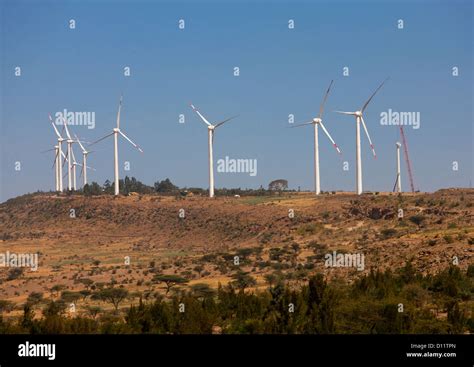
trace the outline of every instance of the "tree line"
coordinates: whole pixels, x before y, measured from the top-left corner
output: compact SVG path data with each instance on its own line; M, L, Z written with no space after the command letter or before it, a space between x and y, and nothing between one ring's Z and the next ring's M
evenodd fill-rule
M474 265L462 272L457 266L452 266L435 275L425 275L415 270L411 263L393 272L376 270L362 276L354 282L348 283L340 279L328 280L321 274L316 274L308 279L306 283L296 289L280 281L263 291L249 290L255 283L243 272L232 282L215 290L204 284L195 284L190 287L178 288L187 280L158 274L156 279L167 285L166 295L156 294L152 300L145 300L141 295L137 301L122 310L118 306L130 296L125 289L110 287L81 295L113 305L113 311L104 312L99 306L87 306L85 311L74 317L68 315L69 303L78 299L80 295L73 296L63 292L61 299L48 301L42 310L42 318L35 317L35 310L42 297L30 295L23 308L23 315L16 320L0 316L0 333L170 333L174 334L201 333L259 334L264 333L293 334L372 333L474 333L474 320L472 310L474 283ZM0 302L0 306L5 313L5 302ZM171 294L167 295L172 286L177 286Z
M151 186L145 184L133 177L127 177L119 180L119 190L121 195L128 195L132 193L145 194L150 194L157 193L167 195L178 195L185 196L189 194L198 195L206 195L209 191L201 188L189 187L180 188L171 182L169 178L156 182ZM279 192L288 190L288 181L280 179L270 182L267 190L262 186L258 189L225 188L215 189L216 194L222 196L262 196L271 194L275 192ZM101 195L105 194L114 195L114 182L107 180L101 185L96 182L92 182L84 186L79 192L87 196Z

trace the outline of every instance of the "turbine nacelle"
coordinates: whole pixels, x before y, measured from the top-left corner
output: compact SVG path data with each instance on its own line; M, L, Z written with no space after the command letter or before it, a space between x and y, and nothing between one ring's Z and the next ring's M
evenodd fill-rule
M116 133L120 133L120 129L118 128L113 128L113 132Z
M322 121L322 119L320 118L313 118L312 121L314 124L320 124Z
M396 142L396 147L399 148L401 147L401 143L400 142Z
M212 131L216 128L215 127L214 125L208 125L207 129L208 127L208 130Z
M362 118L362 112L360 111L356 111L354 114L355 116L360 118L361 116Z

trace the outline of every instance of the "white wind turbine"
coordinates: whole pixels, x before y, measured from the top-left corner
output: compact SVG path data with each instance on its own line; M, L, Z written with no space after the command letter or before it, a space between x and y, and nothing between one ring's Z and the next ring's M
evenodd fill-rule
M62 137L57 128L51 116L51 114L49 114L49 119L52 125L57 136L58 145L56 147L55 145L56 153L55 159L56 171L56 190L60 192L63 192L63 180L61 160L61 156L63 155L62 148L62 143L65 139Z
M196 112L203 122L207 125L208 131L208 147L209 169L209 196L210 198L214 197L214 180L213 159L213 148L214 130L226 122L232 120L238 116L233 116L214 125L209 122L195 107L192 103L191 108Z
M121 135L127 140L137 149L143 154L143 150L129 138L120 130L120 118L122 102L123 97L121 96L119 103L119 106L117 116L116 128L113 129L113 132L90 144L91 145L95 144L107 138L112 135L114 135L114 169L115 183L114 187L116 196L119 195L119 173L118 150L118 135Z
M356 122L356 192L358 195L362 194L362 164L361 160L360 137L360 126L361 122L364 129L370 144L374 157L376 159L376 153L365 123L363 118L363 114L366 108L372 99L379 90L388 79L387 77L379 86L365 103L360 110L354 112L336 111L335 112L343 114L355 116Z
M84 187L87 183L87 168L92 168L87 166L87 155L91 153L93 151L87 151L76 134L75 135L76 141L77 141L81 148L83 157L83 161L82 165L81 174L83 177L83 185Z
M61 164L61 160L59 157L59 146L55 144L54 148L43 151L40 153L44 153L53 151L55 152L55 156L52 167L53 168L55 169L55 188L56 192L59 192L59 181L60 183L59 176L59 167Z
M331 81L323 100L320 106L319 116L314 118L309 122L300 124L290 127L299 127L309 125L314 125L314 168L315 194L318 195L320 194L320 181L319 158L319 145L318 126L320 126L331 142L339 154L342 154L339 148L325 127L322 122L322 115L324 110L324 106L331 88L333 81Z

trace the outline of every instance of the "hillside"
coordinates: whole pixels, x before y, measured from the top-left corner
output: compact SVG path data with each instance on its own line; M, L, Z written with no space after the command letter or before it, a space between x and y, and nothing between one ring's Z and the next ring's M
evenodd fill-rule
M37 272L27 271L18 279L6 281L7 270L1 269L3 283L0 292L2 298L21 302L33 291L48 294L53 284L61 284L71 290L84 289L79 279L86 277L99 284L113 283L122 285L132 291L164 290L150 281L155 273L177 274L195 283L206 283L213 287L229 281L239 269L250 273L257 281L256 287L266 287L265 275L276 274L296 284L316 272L322 272L330 278L340 276L352 279L373 269L398 268L411 260L415 268L424 273L441 271L458 258L460 268L465 270L472 261L474 236L473 215L474 190L452 189L434 193L398 196L390 194L356 196L349 194L324 195L316 199L308 193L268 197L217 198L213 200L203 197L128 196L115 198L110 196L86 197L80 195L59 197L45 194L29 195L12 199L0 205L0 238L1 252L29 253L38 252L40 265ZM324 255L331 252L365 254L365 269L325 267ZM399 208L403 209L403 219L398 218ZM131 260L129 266L124 263L126 256ZM239 256L239 265L234 264L235 256Z

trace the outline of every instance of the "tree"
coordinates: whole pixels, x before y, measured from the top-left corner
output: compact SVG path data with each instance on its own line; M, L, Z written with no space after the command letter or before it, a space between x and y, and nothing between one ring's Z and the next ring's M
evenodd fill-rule
M60 292L65 289L65 286L60 284L55 284L51 289L51 295L53 296L57 296L59 293Z
M84 195L89 196L102 194L102 189L98 183L96 182L91 182L93 183L84 185L83 190Z
M0 300L0 314L4 313L5 312L11 312L14 308L14 303L10 301L6 300Z
M101 307L97 306L86 306L85 308L87 313L94 319L95 319L97 315L103 311Z
M206 298L211 297L215 295L215 292L208 284L204 283L196 283L191 286L192 291L195 296L199 298Z
M175 192L179 190L179 188L172 183L169 178L166 178L166 179L160 182L158 182L158 181L154 183L154 189L156 192L163 193L171 193Z
M122 288L107 288L98 292L98 294L99 298L105 301L111 303L114 307L116 312L118 309L119 305L123 300L127 298L129 293L126 289Z
M271 181L268 186L268 190L271 191L282 191L288 189L288 181L283 179L276 179L278 180Z
M419 214L409 217L409 220L418 226L421 226L425 220L425 216L421 214Z
M246 272L239 270L233 277L234 281L231 283L241 290L246 290L244 289L255 285L256 285L256 280Z
M30 293L27 299L27 302L33 306L38 304L39 303L43 300L43 293L41 292L34 292Z
M7 281L13 280L17 279L22 276L24 271L23 268L13 268L11 269L10 269L7 277Z
M88 290L89 290L92 285L95 282L92 279L88 278L82 278L78 280L79 282L83 284L87 291Z
M192 269L197 272L200 277L201 277L201 273L203 272L204 268L204 266L202 265L197 265Z
M114 189L110 181L108 179L104 182L103 187L103 189L104 193L111 194L113 194L114 190Z
M161 282L165 283L166 287L166 294L168 294L171 288L174 286L178 284L184 284L188 282L188 280L179 276L175 275L171 275L159 274L153 277L153 281L156 282Z
M81 296L83 300L84 301L87 297L91 295L91 291L90 291L86 289L84 290L79 291L79 293Z
M67 303L71 303L75 305L76 305L77 301L83 296L78 292L70 291L63 291L61 294L61 300L62 300Z

